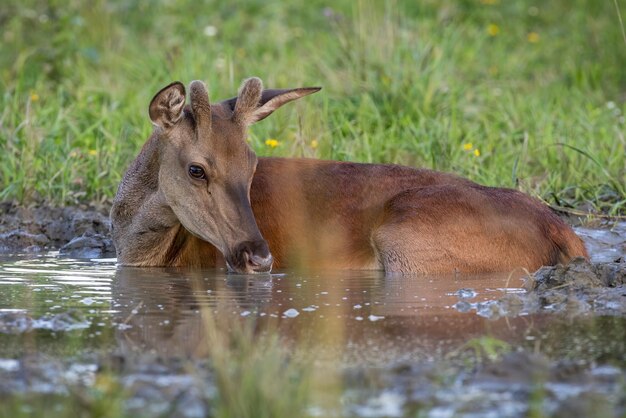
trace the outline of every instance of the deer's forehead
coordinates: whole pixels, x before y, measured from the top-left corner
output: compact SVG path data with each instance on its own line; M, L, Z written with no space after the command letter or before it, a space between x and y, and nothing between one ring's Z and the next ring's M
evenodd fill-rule
M216 104L211 104L211 110L212 120L219 119L231 119L233 115L233 109L230 107L221 103Z
M222 118L213 114L211 125L211 129L206 138L197 138L196 124L192 114L186 112L185 116L169 136L174 137L184 142L202 144L214 143L219 144L227 143L233 145L237 145L237 143L243 143L245 146L246 132L246 127L236 122L229 118ZM195 141L198 139L201 141Z
M176 132L171 134L168 141L178 152L182 156L199 155L209 155L217 160L223 161L236 160L245 160L254 159L255 154L246 142L246 129L240 125L231 120L225 119L214 118L212 122L212 129L207 137L197 137L193 118L189 116L177 127Z
M211 105L211 126L220 125L224 126L233 125L239 125L232 120L233 112L231 108L220 103L219 104ZM190 105L186 105L184 108L183 120L188 123L185 125L194 126L196 122L195 119L194 114Z
M218 136L225 137L242 140L245 139L245 134L246 130L245 127L236 122L229 118L222 118L214 116L211 123L212 129L212 135L218 137Z

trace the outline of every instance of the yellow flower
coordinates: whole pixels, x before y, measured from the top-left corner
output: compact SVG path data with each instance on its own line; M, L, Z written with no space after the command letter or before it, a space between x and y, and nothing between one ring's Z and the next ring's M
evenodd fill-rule
M464 144L463 145L463 149L467 151L468 151L472 150L473 146L473 144L471 143L466 143Z
M91 156L96 156L97 154L97 150L93 149L92 149L88 151L88 154Z
M312 149L316 149L319 145L318 141L314 139L314 140L311 141L310 146Z
M479 150L477 149L475 149L473 153L476 157L479 157L481 154Z
M535 32L530 32L529 34L528 32L527 38L528 42L532 43L536 43L539 42L540 38L539 34Z
M500 33L500 29L498 25L492 23L487 26L487 32L490 36L494 37L498 35Z
M279 145L279 141L275 139L267 139L265 142L266 145L272 148L274 148L278 146Z
M33 92L32 91L30 95L30 99L33 103L34 102L38 101L40 97L39 96L37 93Z

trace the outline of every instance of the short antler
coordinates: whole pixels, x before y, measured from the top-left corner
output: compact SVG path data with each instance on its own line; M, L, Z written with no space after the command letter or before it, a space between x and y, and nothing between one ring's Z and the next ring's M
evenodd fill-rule
M262 81L255 76L244 81L238 93L237 99L234 110L233 118L244 125L248 125L254 122L254 120L249 121L253 116L255 111L259 105L263 89Z
M190 87L190 97L192 110L196 124L196 129L199 137L207 136L211 130L211 109L207 90L204 83L201 81L196 80L191 82Z

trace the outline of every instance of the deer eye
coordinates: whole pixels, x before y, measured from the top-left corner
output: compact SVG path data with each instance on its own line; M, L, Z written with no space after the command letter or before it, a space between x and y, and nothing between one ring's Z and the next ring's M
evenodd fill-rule
M192 178L199 179L205 179L206 177L205 172L203 168L197 165L190 165L188 170L189 174Z

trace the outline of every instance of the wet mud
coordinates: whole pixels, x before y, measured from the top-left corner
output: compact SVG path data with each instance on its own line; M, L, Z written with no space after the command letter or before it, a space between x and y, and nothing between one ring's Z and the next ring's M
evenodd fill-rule
M548 266L522 278L524 282L522 286L526 291L522 293L510 293L501 298L483 302L472 302L471 297L460 297L454 307L461 312L475 311L479 315L487 318L512 317L540 313L564 313L570 316L588 314L626 316L626 258L620 256L615 262L605 263L594 263L581 258L573 260L567 265ZM471 288L466 291L471 293Z
M506 353L494 360L485 360L473 367L453 366L445 362L418 364L402 364L382 371L369 387L362 385L366 378L362 369L349 374L358 390L354 389L348 403L353 416L505 417L549 416L554 417L621 417L626 411L626 401L623 369L610 365L597 365L567 360L553 360L544 355L525 350Z
M622 417L626 412L624 372L618 366L589 364L568 360L553 360L541 354L521 351L507 353L492 361L484 361L474 367L460 366L445 360L434 362L405 362L376 370L360 367L341 368L341 383L347 388L340 396L341 408L311 407L309 416L388 417L421 416L436 417L525 417L530 415L560 417ZM29 393L33 396L43 396L87 393L101 373L114 370L128 399L125 411L131 416L211 417L217 396L214 373L209 362L165 361L148 356L130 361L119 357L102 358L58 359L40 356L26 356L19 359L0 360L0 397L16 393Z
M0 254L39 253L52 250L60 250L61 254L73 257L86 258L91 258L111 256L115 254L115 250L110 235L109 205L104 205L100 207L87 206L65 207L52 207L44 205L25 207L9 202L1 202L0 207Z

